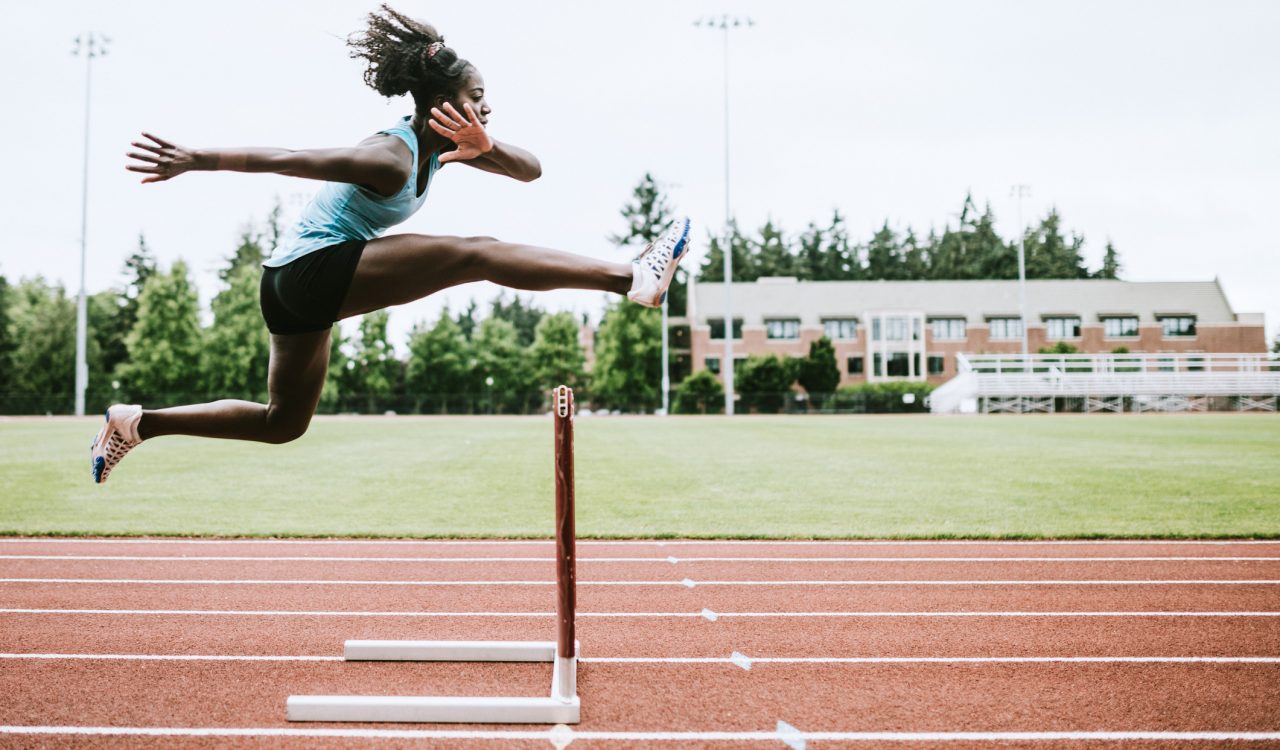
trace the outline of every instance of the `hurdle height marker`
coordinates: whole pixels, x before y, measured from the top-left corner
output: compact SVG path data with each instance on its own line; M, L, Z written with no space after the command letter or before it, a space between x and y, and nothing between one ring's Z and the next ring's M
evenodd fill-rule
M477 641L411 641L347 640L343 654L347 661L448 661L553 662L552 681L549 697L339 696L290 696L287 700L287 716L289 721L432 723L494 723L567 724L579 722L580 700L576 692L577 645L574 628L576 600L575 567L573 427L573 392L567 386L558 386L553 392L554 425L557 605L557 639L553 642Z

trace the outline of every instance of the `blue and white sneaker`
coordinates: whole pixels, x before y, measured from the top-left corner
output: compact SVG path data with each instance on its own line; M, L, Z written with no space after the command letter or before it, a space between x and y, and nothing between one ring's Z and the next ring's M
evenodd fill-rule
M105 423L91 446L91 469L94 482L100 484L106 481L111 471L127 453L141 442L138 430L142 409L140 405L115 404L108 408L105 415Z
M674 276L679 261L688 254L691 231L691 223L689 217L681 217L674 222L661 236L649 244L633 262L633 284L627 298L636 303L651 308L660 307Z

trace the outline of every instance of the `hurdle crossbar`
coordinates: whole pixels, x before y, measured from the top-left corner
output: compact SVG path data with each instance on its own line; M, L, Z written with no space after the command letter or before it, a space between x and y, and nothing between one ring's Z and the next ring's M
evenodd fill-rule
M348 695L290 696L287 700L287 716L289 721L432 723L489 723L578 724L581 704L575 687L578 650L574 623L576 605L575 558L573 433L573 394L570 388L561 385L553 391L555 456L555 511L556 517L557 637L555 641L478 641L346 640L343 657L347 661L428 661L549 662L553 664L550 696L541 697L352 696Z

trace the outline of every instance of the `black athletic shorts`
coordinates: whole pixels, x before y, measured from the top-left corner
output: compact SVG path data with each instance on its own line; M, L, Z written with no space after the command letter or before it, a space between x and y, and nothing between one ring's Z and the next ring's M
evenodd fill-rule
M365 240L349 240L308 254L283 266L264 268L260 286L261 312L270 332L274 334L299 334L329 329L337 319L365 245Z

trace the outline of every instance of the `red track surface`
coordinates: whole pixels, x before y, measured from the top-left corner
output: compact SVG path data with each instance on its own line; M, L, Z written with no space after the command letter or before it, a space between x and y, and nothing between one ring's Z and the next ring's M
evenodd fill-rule
M525 726L288 724L284 702L290 694L542 695L550 682L548 665L404 663L345 663L336 659L346 638L553 640L555 588L552 543L175 541L4 539L0 552L0 746L175 747L551 746L776 747L1111 747L1280 746L1280 597L1280 543L578 543L581 724L571 731ZM334 729L355 732L347 737L320 736ZM1009 657L1054 658L1058 661L1009 661ZM224 657L292 657L271 661Z

